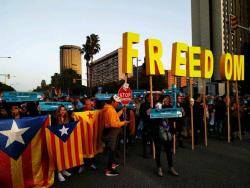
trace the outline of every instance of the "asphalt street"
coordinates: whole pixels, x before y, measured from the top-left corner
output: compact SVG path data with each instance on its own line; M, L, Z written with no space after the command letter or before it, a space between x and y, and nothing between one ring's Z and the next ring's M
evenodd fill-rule
M174 166L181 176L177 177L174 177L167 173L167 165L166 156L162 152L162 159L164 166L165 177L158 177L156 174L157 170L153 158L145 159L142 156L142 147L140 143L138 143L134 146L128 147L128 153L125 168L121 165L118 169L122 175L115 177L106 177L104 174L104 170L107 157L105 154L98 155L96 158L97 171L87 169L79 175L76 168L72 170L73 175L64 182L62 183L56 182L54 186L62 188L65 187L101 187L99 188L124 187L130 188L151 187L153 188L158 187L176 187L174 188L185 187L220 188L225 187L250 188L250 135L246 135L243 141L237 140L230 144L225 141L220 141L214 138L209 139L207 148L203 145L196 146L195 151L191 151L191 145L189 140L185 140L185 148L178 148L175 156L174 157Z

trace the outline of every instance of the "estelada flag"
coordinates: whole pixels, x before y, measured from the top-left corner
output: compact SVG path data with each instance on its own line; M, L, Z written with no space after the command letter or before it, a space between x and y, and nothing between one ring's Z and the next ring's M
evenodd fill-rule
M102 122L102 114L100 110L95 110L93 111L75 112L74 114L74 118L79 121L79 127L81 131L82 145L82 150L84 159L85 158L92 158L97 154L102 152L103 150L102 139L101 139L103 127Z
M54 163L56 169L60 171L79 166L83 164L82 145L81 133L80 128L77 124L78 122L76 121L74 122L69 122L68 124L60 125L56 125L48 126L48 128L46 131L46 139L50 158L53 159Z
M54 181L54 170L52 162L49 157L46 145L45 131L45 127L49 125L50 121L48 116L40 116L36 117L29 117L18 119L12 119L0 120L0 188L12 188L19 187L17 188L28 187L49 187L53 185Z

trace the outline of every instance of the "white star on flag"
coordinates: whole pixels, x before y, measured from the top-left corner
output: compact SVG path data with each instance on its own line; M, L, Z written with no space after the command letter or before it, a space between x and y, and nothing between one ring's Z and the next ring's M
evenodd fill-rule
M64 134L68 135L68 132L67 132L69 128L65 128L64 124L61 130L60 128L59 131L61 132L61 136L65 135Z
M30 127L24 128L18 128L17 124L15 120L13 120L12 126L10 130L6 130L0 131L0 134L4 135L8 137L8 140L7 140L5 148L6 148L14 142L16 141L20 143L25 145L25 143L22 137L22 136L29 128Z

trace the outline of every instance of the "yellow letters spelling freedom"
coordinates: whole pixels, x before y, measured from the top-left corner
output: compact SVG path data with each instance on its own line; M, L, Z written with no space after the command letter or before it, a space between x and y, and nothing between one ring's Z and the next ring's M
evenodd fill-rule
M207 49L203 49L198 46L188 46L187 44L179 42L175 42L172 46L172 52L171 71L173 75L177 76L203 78L211 78L213 74L214 64L214 59L212 51ZM220 66L220 71L221 79L228 80L244 80L244 55L234 55L227 53L221 55L221 59L218 63ZM157 39L146 39L145 42L146 71L147 75L164 75L163 63L161 58L163 53L163 48L161 42ZM123 73L131 74L133 65L132 58L138 58L138 50L133 48L133 45L139 43L140 38L140 34L129 32L123 33Z

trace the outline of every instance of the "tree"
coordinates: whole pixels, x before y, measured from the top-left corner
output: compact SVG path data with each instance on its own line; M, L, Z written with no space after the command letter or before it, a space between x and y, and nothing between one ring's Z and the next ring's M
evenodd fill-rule
M91 34L91 35L86 37L86 41L85 44L82 45L82 51L81 51L84 55L84 59L86 60L87 74L87 86L89 90L89 95L91 95L91 90L90 73L89 68L90 62L94 61L93 60L93 56L99 52L100 50L100 46L99 42L100 42L99 36L95 34Z
M51 84L54 88L58 89L62 87L61 75L57 73L56 73L52 76L51 77Z
M41 82L41 88L45 88L46 86L46 82L47 81L43 80Z
M8 85L4 84L0 82L0 92L5 91L14 91L16 90L12 87Z
M72 92L76 86L77 85L81 85L81 75L77 74L73 69L66 69L60 74L61 80L61 85L62 83L61 87L64 92L65 92L65 91L69 93L70 92Z

